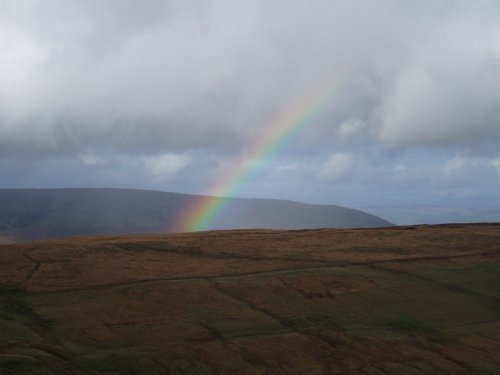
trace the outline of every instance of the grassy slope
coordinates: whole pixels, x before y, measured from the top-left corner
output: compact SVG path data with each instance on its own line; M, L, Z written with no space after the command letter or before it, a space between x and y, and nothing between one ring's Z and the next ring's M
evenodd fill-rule
M458 225L454 226L426 226L369 230L253 231L212 232L193 234L70 239L1 246L0 253L0 374L287 374L338 374L500 373L500 225Z

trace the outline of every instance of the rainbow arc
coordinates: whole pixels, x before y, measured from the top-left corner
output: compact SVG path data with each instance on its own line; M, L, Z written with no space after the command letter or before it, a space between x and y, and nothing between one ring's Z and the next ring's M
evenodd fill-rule
M314 118L332 103L334 97L339 90L341 84L336 80L324 80L300 99L290 104L269 122L260 135L252 142L248 146L231 165L220 174L203 196L196 198L185 208L181 211L175 221L173 231L188 232L205 230L229 202L228 196L233 196L235 192L259 170L264 163L272 158L291 139L305 127L313 123Z

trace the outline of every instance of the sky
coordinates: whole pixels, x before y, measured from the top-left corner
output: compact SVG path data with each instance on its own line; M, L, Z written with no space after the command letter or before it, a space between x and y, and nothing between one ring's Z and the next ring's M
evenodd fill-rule
M240 197L277 198L366 209L402 224L416 219L408 213L413 209L435 211L434 221L451 221L456 207L469 213L468 220L492 219L500 220L500 4L495 0L198 0L72 0L0 0L0 187L124 187L203 194L233 166L234 162L273 126L272 118L314 95L314 87L332 81L329 102L231 194Z

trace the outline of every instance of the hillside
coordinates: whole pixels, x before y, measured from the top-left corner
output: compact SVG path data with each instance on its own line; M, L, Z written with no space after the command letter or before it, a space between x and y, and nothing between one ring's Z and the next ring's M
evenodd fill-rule
M450 207L432 206L386 207L366 207L362 209L365 211L376 215L380 215L400 225L431 224L448 223L464 223L487 222L500 222L500 207L494 205L487 208Z
M0 189L0 235L25 239L33 239L90 235L109 235L133 233L151 233L164 232L171 228L177 216L196 196L183 194L131 189ZM290 229L332 227L342 228L359 227L382 227L392 225L387 221L361 211L330 205L313 205L289 201L265 199L232 199L227 208L208 229L232 229L255 228Z
M196 233L59 239L0 246L0 374L371 374L418 374L441 373L466 374L498 374L500 370L500 224L468 225L417 226L370 229L333 229L286 231L266 230L217 231Z

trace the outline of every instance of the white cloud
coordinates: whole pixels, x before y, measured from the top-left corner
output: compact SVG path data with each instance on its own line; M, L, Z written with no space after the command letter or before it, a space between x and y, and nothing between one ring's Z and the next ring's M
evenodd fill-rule
M179 171L188 165L190 160L188 156L186 155L168 153L161 155L150 157L144 159L144 165L148 174L154 177L164 178Z
M495 168L496 168L498 174L500 179L500 158L497 158L490 160L491 165Z
M86 165L91 166L104 165L105 161L104 157L101 156L94 153L83 153L78 155L79 159Z
M335 153L330 155L326 162L321 166L318 172L317 176L322 179L332 181L336 181L341 179L353 173L356 167L356 160L355 156L349 153Z
M348 138L360 135L367 129L367 124L363 120L354 118L355 119L350 119L340 125L337 131L339 136L343 138Z
M449 186L464 187L487 185L494 184L498 179L497 171L495 167L495 160L490 160L486 158L469 157L462 155L458 155L446 161L442 167L442 179L443 183Z

